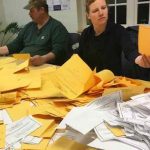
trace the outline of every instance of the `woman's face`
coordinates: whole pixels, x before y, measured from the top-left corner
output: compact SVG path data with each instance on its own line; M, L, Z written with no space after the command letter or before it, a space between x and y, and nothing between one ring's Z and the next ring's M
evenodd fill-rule
M91 3L91 5L89 7L89 11L87 15L88 19L90 20L93 25L93 26L97 26L102 25L107 23L108 17L108 8L105 0L96 0L95 2Z

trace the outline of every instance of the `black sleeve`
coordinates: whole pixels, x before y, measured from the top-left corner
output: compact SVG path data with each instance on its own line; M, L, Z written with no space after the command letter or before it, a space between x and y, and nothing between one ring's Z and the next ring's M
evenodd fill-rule
M120 26L120 29L118 31L119 36L117 37L119 38L122 49L127 60L133 63L135 62L135 58L139 55L138 51L137 46L133 43L129 34L125 29L124 27Z

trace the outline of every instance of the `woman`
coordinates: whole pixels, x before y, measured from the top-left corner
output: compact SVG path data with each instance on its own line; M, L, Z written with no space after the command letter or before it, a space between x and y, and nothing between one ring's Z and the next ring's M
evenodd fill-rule
M85 29L82 34L81 36L79 48L79 54L82 59L93 69L96 67L97 71L99 71L103 69L109 69L115 73L115 75L124 75L122 74L121 63L121 55L122 51L123 51L127 59L132 62L136 62L139 66L146 68L150 68L150 58L149 56L139 55L136 49L132 43L128 34L124 27L120 26L122 25L115 24L109 21L108 14L108 8L107 1L105 0L87 0L86 7L87 16L90 21L92 25Z

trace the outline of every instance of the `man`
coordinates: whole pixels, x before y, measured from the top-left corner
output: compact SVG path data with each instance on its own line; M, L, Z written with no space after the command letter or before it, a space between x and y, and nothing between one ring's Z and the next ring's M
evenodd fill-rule
M60 65L64 63L67 58L67 54L68 54L67 50L69 50L69 35L66 29L61 23L50 16L49 17L48 10L48 6L46 0L29 0L29 3L23 8L29 10L29 14L32 20L32 21L25 25L25 27L21 30L16 39L7 45L0 47L0 55L4 55L16 53L29 53L32 57L30 61L32 65L41 65L45 63L52 63L58 65Z

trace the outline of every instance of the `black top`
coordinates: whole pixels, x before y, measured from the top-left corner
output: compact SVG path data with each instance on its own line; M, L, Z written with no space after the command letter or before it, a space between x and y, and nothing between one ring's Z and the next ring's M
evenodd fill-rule
M93 26L90 26L84 30L81 36L79 47L79 56L89 65L92 70L96 67L97 71L100 71L104 69L108 69L112 71L115 75L122 75L121 62L121 58L122 50L124 53L126 58L132 62L133 63L138 55L136 48L134 44L132 44L130 37L125 29L125 28L120 25L109 22L107 23L106 29L103 33L98 36L95 36L95 32L94 31Z

